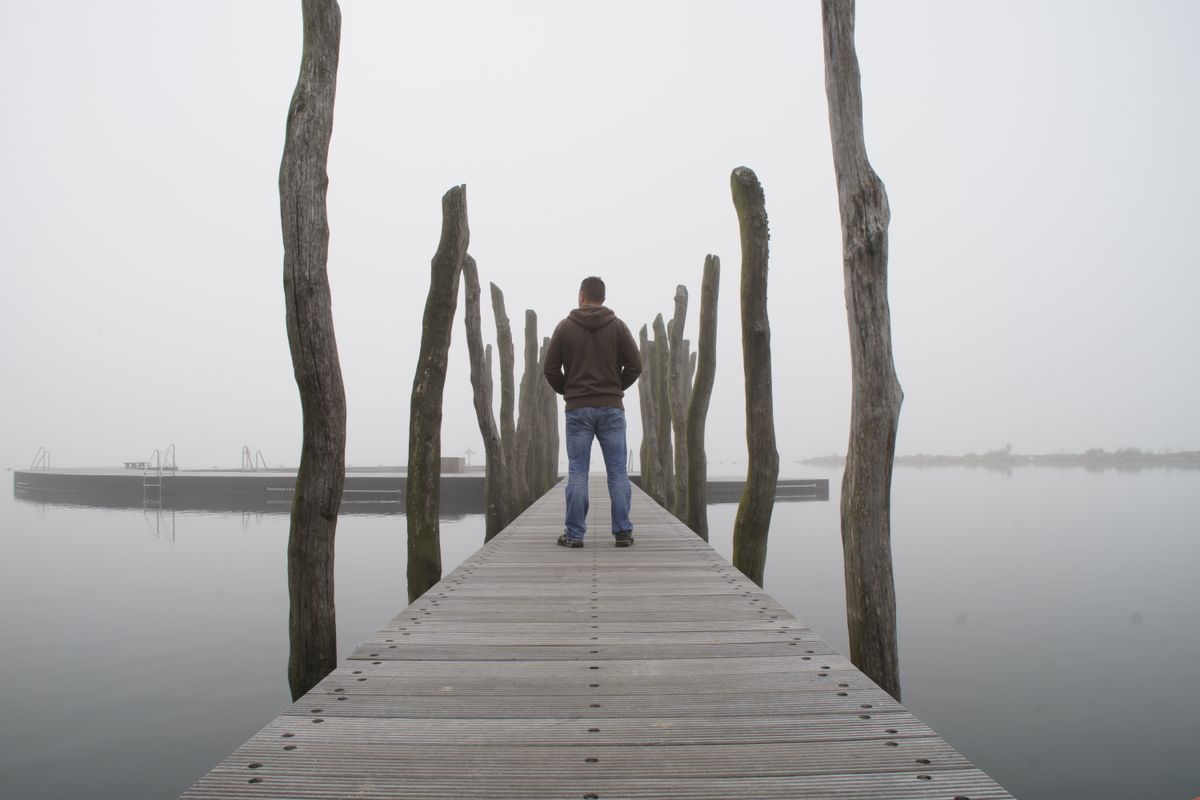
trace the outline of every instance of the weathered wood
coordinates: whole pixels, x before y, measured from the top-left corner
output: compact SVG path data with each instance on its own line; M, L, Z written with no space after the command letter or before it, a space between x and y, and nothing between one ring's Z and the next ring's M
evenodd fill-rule
M188 800L234 797L496 798L663 797L708 800L727 798L851 797L884 800L1009 800L1009 795L784 609L635 487L630 512L639 536L635 548L615 549L606 536L591 537L581 551L553 545L564 511L564 492L551 491L493 540L356 649L338 669L186 792ZM608 520L605 478L592 477L590 529L604 529Z
M279 174L280 211L284 254L283 274L288 341L302 409L303 440L291 515L288 548L289 640L288 679L293 698L300 697L336 666L336 637L334 583L334 542L345 477L346 403L333 322L327 267L329 232L326 203L328 153L332 130L340 41L340 10L336 0L303 0L303 47L299 74L288 113L284 147Z
M841 519L850 649L853 662L894 697L900 698L896 612L890 540L890 490L897 429L903 393L894 369L887 288L888 230L890 211L885 187L869 163L865 147L860 72L854 41L855 0L822 0L822 17L827 99L842 232L844 281L852 367L852 399L850 433L841 497Z
M706 420L715 379L717 315L720 273L720 259L714 255L708 255L705 260L702 281L697 352L693 354L695 377L687 412L687 475L686 524L704 540L708 541L707 504L706 488L707 480L705 438Z
M515 355L510 321L506 312L503 292L495 283L491 283L490 288L493 310L497 331L497 347L500 371L500 415L499 424L507 474L505 480L507 495L506 503L511 518L518 514L519 488L516 471L515 376Z
M683 333L685 328L688 303L688 293L685 285L677 285L674 297L674 315L668 325L668 344L670 352L670 362L668 368L668 399L674 443L674 481L672 511L682 521L686 516L687 490L687 441L686 432L689 359L684 344Z
M558 396L545 380L537 382L541 393L543 421L542 428L544 437L542 450L544 471L542 495L559 481L559 459L560 445L558 411ZM550 341L550 337L544 337L541 351L540 364L544 368L545 356Z
M491 408L494 404L494 385L492 377L494 368L493 363L493 349L491 344L485 345L484 368L484 373L487 377L485 384L488 404Z
M442 229L438 248L431 262L430 285L424 312L421 343L413 385L410 412L407 490L405 498L408 535L408 592L410 601L420 597L441 578L440 520L441 432L444 386L461 270L469 243L465 186L457 186L446 192L442 199Z
M673 430L669 397L669 376L670 352L668 336L662 316L658 314L653 323L654 339L652 343L653 353L651 364L653 371L650 377L657 428L657 434L660 496L656 498L668 511L674 507L674 462L672 440Z
M769 528L773 510L778 471L778 455L775 443L770 335L767 302L769 231L763 191L754 171L740 166L731 173L733 202L738 215L742 255L741 272L741 318L746 405L746 431L748 454L747 482L735 519L733 542L733 561L735 566L759 585L763 585Z
M687 380L688 392L687 398L689 408L691 401L691 392L694 385L695 376L697 368L698 352L691 352L688 359L689 363ZM686 339L684 342L686 352L689 348L690 344Z
M647 376L647 380L638 384L639 404L642 427L642 437L639 453L642 488L648 495L658 500L660 493L660 481L659 450L657 440L658 423L656 418L652 383L654 371L653 362L653 349L649 344L647 325L643 325L639 332L639 348L643 369L643 375Z
M490 540L506 526L510 520L507 502L507 472L501 438L493 415L490 347L485 354L481 331L480 288L476 260L468 254L463 259L462 270L465 283L465 320L474 406L484 446L486 463L485 480L485 541Z
M519 513L529 506L538 495L534 493L537 485L537 463L535 437L538 425L537 400L538 384L543 381L538 365L539 361L536 312L526 309L524 336L524 369L520 386L515 448L517 455L513 470L517 473L517 489L518 501L514 512Z

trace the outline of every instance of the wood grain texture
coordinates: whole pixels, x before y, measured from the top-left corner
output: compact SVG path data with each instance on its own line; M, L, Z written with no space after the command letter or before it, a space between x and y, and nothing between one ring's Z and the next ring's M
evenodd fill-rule
M736 513L733 537L733 563L759 586L763 585L769 531L779 470L774 425L771 350L767 301L769 234L763 189L754 172L746 167L738 167L731 173L731 191L739 223L742 256L740 297L748 461L746 486Z
M420 596L441 578L440 520L441 440L443 397L448 357L462 266L469 244L469 234L465 185L449 189L442 198L442 227L439 245L431 262L430 283L424 312L421 344L414 377L410 408L407 492L405 497L408 534L407 586L410 601Z
M660 482L659 450L657 440L658 426L652 386L654 371L653 357L654 349L649 343L647 326L643 325L639 331L639 351L644 370L638 384L639 404L642 426L642 438L639 450L639 461L642 484L641 488L651 497L657 500L661 498Z
M651 325L655 337L650 343L653 353L650 364L653 371L649 387L652 392L658 450L658 471L656 485L660 494L655 498L667 509L672 509L674 505L674 449L672 443L673 428L669 396L670 388L670 351L668 334L662 315L658 314Z
M717 315L720 274L720 258L711 254L706 256L703 270L697 351L693 354L694 364L688 375L694 374L694 382L688 405L686 431L688 477L685 523L703 539L708 541L707 503L707 467L705 441L707 415L715 379Z
M677 285L674 297L674 314L667 326L669 355L668 376L668 399L674 442L674 479L672 512L681 520L686 518L688 464L687 453L687 409L690 387L688 383L689 359L683 336L686 324L688 305L688 292L685 285Z
M287 333L295 377L301 401L303 424L302 448L292 505L288 548L289 624L289 684L294 698L303 694L337 665L334 584L334 540L345 480L346 402L335 335L327 267L329 232L326 202L328 152L331 138L340 44L340 10L336 0L306 0L302 3L303 41L301 64L287 119L284 150L278 175L284 259L284 286Z
M851 655L857 665L899 699L900 693L895 598L890 540L890 492L896 436L903 393L894 369L887 284L889 206L885 187L869 163L865 147L860 71L854 43L855 0L822 0L822 13L826 90L842 232L843 268L852 371L850 436L842 485L841 512L846 596Z
M591 479L592 502L585 548L572 550L554 545L565 512L562 484L540 498L507 528L359 647L342 665L190 789L186 798L582 798L847 798L1000 800L1011 796L635 486L632 513L638 542L631 548L615 548L608 533L605 480L602 474Z
M464 257L462 270L465 287L465 324L470 365L470 379L473 391L473 403L484 447L486 463L485 482L485 541L490 540L508 524L509 516L507 497L507 472L501 436L493 414L492 402L493 398L490 351L485 352L482 335L480 299L481 291L475 259L468 254Z
M510 321L507 315L503 291L494 283L490 283L490 290L493 312L497 330L497 346L500 375L500 417L499 424L506 472L505 479L507 511L510 519L517 513L518 487L516 476L515 371L515 355Z

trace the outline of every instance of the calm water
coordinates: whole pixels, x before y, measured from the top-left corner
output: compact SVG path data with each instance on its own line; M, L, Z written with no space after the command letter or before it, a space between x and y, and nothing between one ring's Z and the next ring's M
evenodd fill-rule
M1194 680L1200 660L1200 473L1161 471L1126 474L1044 469L999 473L948 468L932 470L897 469L894 490L894 542L904 703L1020 798L1193 798L1200 794L1200 693ZM14 499L6 488L0 505L0 797L173 798L289 704L287 685L286 517L281 515L152 513L44 505ZM797 476L833 478L833 502L776 505L765 588L839 649L846 650L836 474L804 469ZM342 657L405 606L403 517L345 516L339 522L337 572L340 653ZM482 518L443 520L444 561L449 570L482 542ZM728 558L734 505L710 507L713 544Z

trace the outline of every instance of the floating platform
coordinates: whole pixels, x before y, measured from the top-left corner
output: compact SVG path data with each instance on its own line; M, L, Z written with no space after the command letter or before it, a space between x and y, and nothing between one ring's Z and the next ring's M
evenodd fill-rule
M147 472L137 468L58 468L14 471L14 496L35 502L109 508L143 508L148 505L166 510L289 513L296 481L296 470L168 470ZM348 468L340 513L381 514L403 513L407 476L403 468ZM484 472L479 470L461 473L443 473L441 481L441 510L447 517L485 513ZM777 502L822 501L829 500L829 482L825 479L779 480L776 498ZM713 478L707 484L708 503L734 503L740 500L745 480ZM631 475L633 483L640 486L640 475Z

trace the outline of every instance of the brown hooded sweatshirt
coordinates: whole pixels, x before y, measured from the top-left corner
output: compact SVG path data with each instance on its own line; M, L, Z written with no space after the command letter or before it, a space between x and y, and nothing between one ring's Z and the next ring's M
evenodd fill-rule
M544 372L547 382L558 393L564 395L567 411L585 407L608 407L623 408L622 398L625 390L633 384L641 373L642 366L637 344L628 328L609 308L602 306L584 306L573 310L555 329L546 352Z

